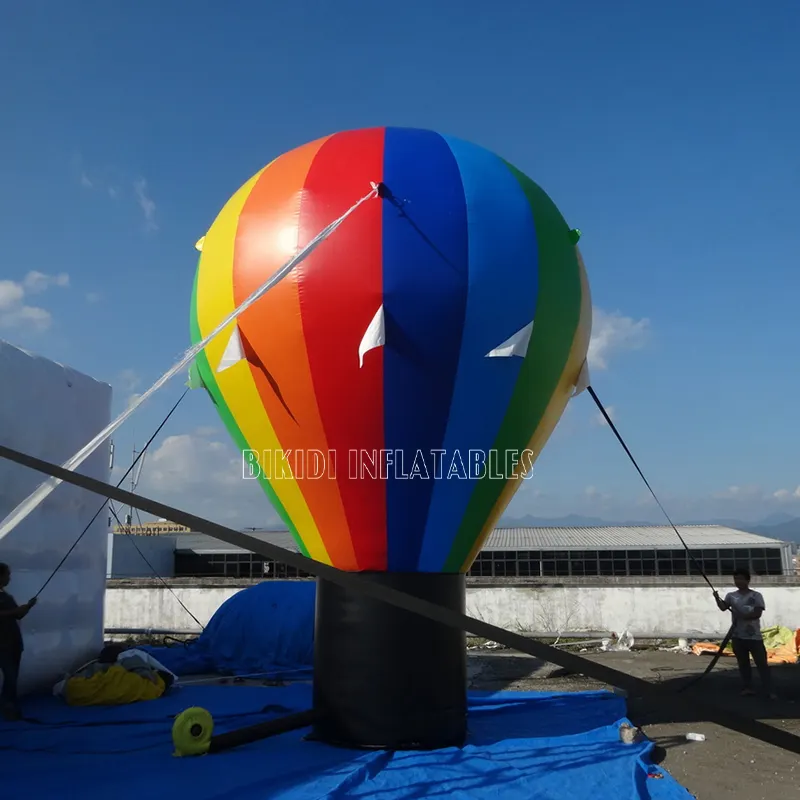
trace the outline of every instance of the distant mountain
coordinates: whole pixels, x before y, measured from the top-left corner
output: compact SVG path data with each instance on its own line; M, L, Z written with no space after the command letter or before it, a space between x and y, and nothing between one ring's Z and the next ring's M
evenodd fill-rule
M764 526L772 526L790 522L797 522L798 518L785 512L776 512L769 515L759 522L758 524Z
M800 544L800 518L790 518L789 520L776 524L767 524L759 523L755 525L750 525L747 530L761 535L780 540L797 544Z

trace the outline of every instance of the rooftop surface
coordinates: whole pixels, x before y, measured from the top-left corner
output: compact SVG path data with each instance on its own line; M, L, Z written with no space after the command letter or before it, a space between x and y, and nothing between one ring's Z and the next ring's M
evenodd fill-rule
M670 526L605 526L576 528L562 527L535 527L495 528L484 546L483 551L514 550L600 550L681 549L681 544ZM677 527L688 546L693 549L775 547L786 544L778 540L719 525L689 525ZM175 534L176 550L203 553L237 553L246 551L214 539L204 534ZM300 551L291 534L286 531L246 531L248 535L294 552Z

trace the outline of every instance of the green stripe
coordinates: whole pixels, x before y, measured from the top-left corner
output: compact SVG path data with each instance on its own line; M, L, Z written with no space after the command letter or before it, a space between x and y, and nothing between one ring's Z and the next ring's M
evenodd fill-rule
M542 418L566 366L580 318L582 294L579 264L569 227L553 202L540 187L513 166L505 162L520 184L531 206L538 243L538 295L533 330L528 351L521 368L514 392L493 447L502 456L505 452L522 451L527 447ZM481 530L507 483L485 475L476 484L444 568L444 572L457 572L462 568Z
M195 363L201 379L230 435L240 450L245 451L251 449L246 439L225 402L216 380L214 372L211 368L204 349L196 356ZM293 536L303 555L310 556L294 525L289 517L270 484L263 474L259 474L258 479L270 502L286 525ZM197 312L197 291L200 269L199 263L193 287L190 315L190 330L192 343L196 344L203 339L200 330Z

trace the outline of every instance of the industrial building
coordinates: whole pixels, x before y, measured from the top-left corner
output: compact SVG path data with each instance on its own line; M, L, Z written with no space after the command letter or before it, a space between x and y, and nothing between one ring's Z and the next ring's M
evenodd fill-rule
M730 575L736 567L746 566L757 576L793 574L791 544L720 525L690 525L677 527L691 551L688 555L670 526L618 526L575 528L498 528L493 531L468 574L472 578L525 579L547 577L668 577L700 575L700 566L709 576ZM112 536L114 553L109 560L109 577L146 577L152 573L136 551L148 549L150 563L157 556L162 569L172 566L172 571L158 572L164 577L219 577L255 579L305 577L292 568L219 541L203 534L180 533L172 536L138 537ZM295 552L300 550L288 532L247 532L251 535Z

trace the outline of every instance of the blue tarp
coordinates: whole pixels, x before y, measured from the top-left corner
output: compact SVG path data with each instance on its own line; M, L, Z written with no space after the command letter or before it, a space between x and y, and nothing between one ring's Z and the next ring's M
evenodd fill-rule
M258 584L238 592L221 605L199 638L187 646L155 647L144 648L175 674L181 676L213 673L227 675L243 675L261 673L299 677L303 674L310 675L313 664L313 641L316 585L313 581L272 581Z
M214 755L185 758L172 757L171 730L173 715L190 706L202 706L213 712L218 733L311 706L311 687L303 683L285 687L199 686L179 688L159 700L112 708L71 708L52 697L32 698L24 707L25 716L38 722L0 723L0 757L3 797L45 800L78 797L84 800L134 800L185 797L195 800L335 800L370 797L391 800L430 798L532 800L690 800L691 795L659 768L648 763L651 744L624 745L617 731L625 716L625 701L611 693L546 694L520 693L470 694L470 741L466 747L423 753L352 752L302 740L307 731L294 732Z

